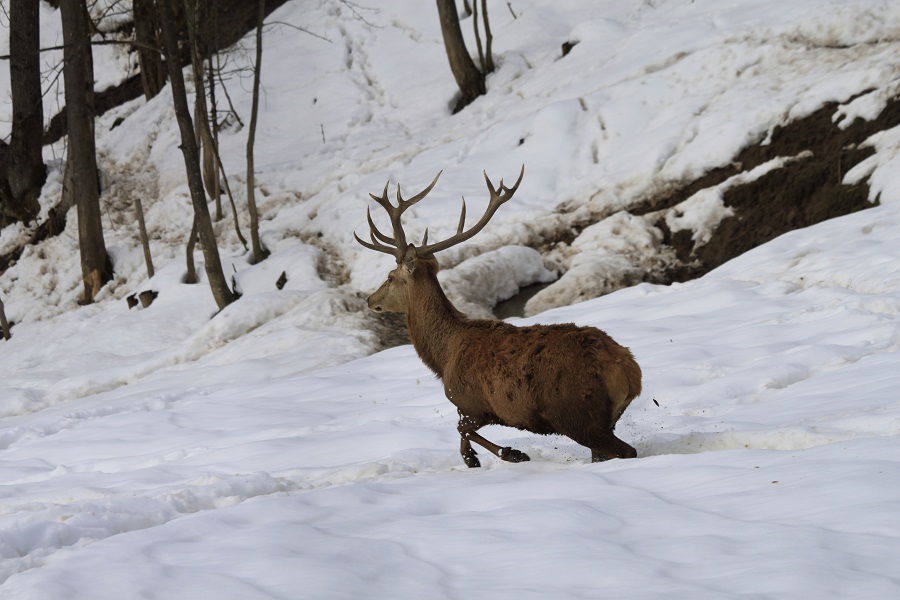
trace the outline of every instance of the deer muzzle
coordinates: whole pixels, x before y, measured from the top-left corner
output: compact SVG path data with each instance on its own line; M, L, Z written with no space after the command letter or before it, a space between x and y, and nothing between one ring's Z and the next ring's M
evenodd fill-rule
M384 312L384 310L379 300L374 298L376 294L372 294L367 298L367 302L369 309L379 313Z

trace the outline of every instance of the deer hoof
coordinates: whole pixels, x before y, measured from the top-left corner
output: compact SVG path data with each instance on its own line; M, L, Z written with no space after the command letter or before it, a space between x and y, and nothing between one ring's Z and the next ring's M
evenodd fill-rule
M505 447L500 450L499 457L503 460L516 463L530 461L530 457L525 453L510 447Z
M463 458L466 465L470 468L477 468L481 466L481 464L474 451L470 452L472 453L463 454Z

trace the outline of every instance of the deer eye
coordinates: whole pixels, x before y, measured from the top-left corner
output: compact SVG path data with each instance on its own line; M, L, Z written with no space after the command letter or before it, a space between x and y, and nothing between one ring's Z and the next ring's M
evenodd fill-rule
M395 280L394 279L393 275L389 275L387 279L387 283L391 283Z

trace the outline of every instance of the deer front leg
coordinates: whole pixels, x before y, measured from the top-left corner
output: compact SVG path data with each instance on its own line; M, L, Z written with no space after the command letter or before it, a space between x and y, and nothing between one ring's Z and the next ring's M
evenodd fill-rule
M478 459L476 451L472 447L468 437L464 434L461 433L461 437L460 452L467 467L472 468L476 468L481 466L480 460Z
M474 441L504 461L513 462L522 462L530 460L529 456L523 452L509 447L502 447L486 439L476 432L481 427L488 424L500 424L499 420L492 415L482 415L475 417L460 414L458 428L461 438L460 451L467 466L471 468L480 467L480 463L470 442Z

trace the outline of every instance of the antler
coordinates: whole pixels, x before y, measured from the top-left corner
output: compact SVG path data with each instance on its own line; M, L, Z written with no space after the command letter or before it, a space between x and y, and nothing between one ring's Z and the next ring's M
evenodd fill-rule
M512 197L521 183L524 173L524 164L517 180L511 188L505 186L501 178L498 188L494 188L485 171L484 176L490 195L489 204L485 212L478 222L468 230L463 231L466 217L466 209L465 200L463 197L462 208L457 233L448 239L427 246L427 229L421 246L416 247L418 256L429 256L465 241L472 237L484 228L500 206Z
M442 172L440 171L429 186L408 200L402 199L399 183L397 187L397 196L398 206L394 207L388 199L388 181L380 197L370 193L370 197L385 209L390 219L393 231L393 237L384 234L375 225L369 209L367 207L367 219L370 229L370 242L363 241L354 233L354 238L366 248L393 255L399 263L402 259L407 247L407 240L401 224L401 216L408 208L426 196L435 185ZM427 227L421 245L415 247L418 257L427 257L458 244L469 239L483 229L493 216L499 207L513 196L520 184L524 175L524 164L513 187L506 187L501 179L498 187L495 189L485 171L484 176L490 195L488 207L478 222L469 229L464 231L466 212L465 198L463 198L460 218L456 234L445 240L429 245L427 244L428 232Z
M369 208L367 208L367 219L370 229L370 235L371 243L360 239L354 231L354 238L366 248L393 255L400 262L407 247L406 237L401 222L401 216L408 208L419 201L427 195L435 185L442 172L441 170L426 188L408 200L404 200L401 195L400 186L398 182L396 195L399 206L393 207L388 198L388 192L389 180L385 185L382 195L378 197L370 193L370 197L383 207L389 216L393 231L393 237L388 236L379 231L371 216Z

